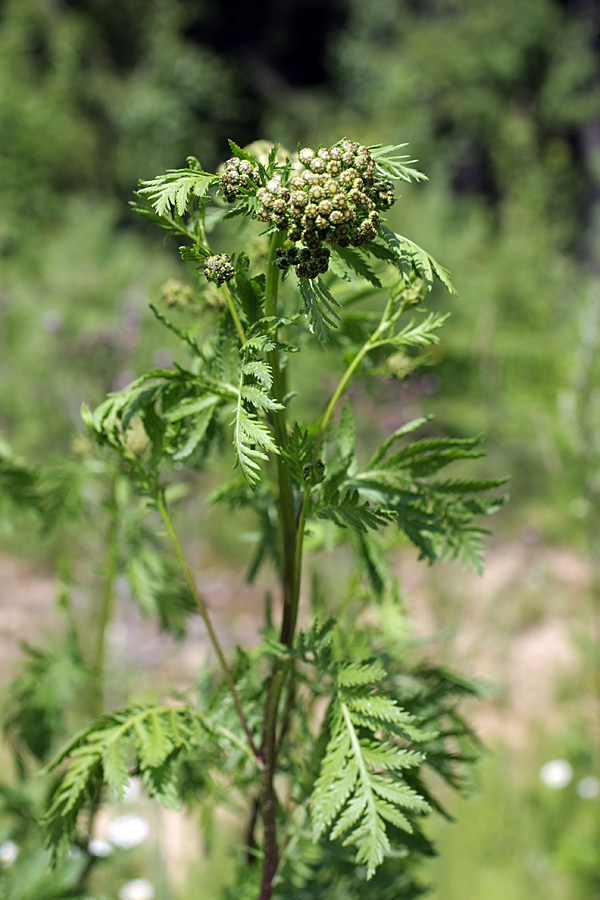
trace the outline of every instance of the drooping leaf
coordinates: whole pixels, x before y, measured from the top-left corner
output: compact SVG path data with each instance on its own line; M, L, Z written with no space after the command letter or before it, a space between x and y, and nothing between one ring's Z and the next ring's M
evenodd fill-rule
M408 280L413 270L424 279L430 290L433 286L434 276L438 278L451 294L456 295L456 291L450 279L448 271L423 249L407 238L393 232L385 226L381 225L379 232L394 255L394 263L403 277Z
M305 307L304 311L308 318L310 329L321 342L326 343L329 338L329 329L336 327L339 317L336 309L339 305L320 277L316 279L299 278L298 283Z

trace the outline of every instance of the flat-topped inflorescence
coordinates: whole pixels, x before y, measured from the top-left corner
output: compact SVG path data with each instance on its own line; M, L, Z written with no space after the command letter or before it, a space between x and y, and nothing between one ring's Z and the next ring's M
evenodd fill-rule
M366 147L352 140L345 140L328 148L300 147L298 154L298 165L287 180L275 176L256 191L257 218L285 232L294 246L280 249L276 265L283 270L293 265L300 277L314 278L327 271L330 253L324 245L328 243L343 247L359 247L377 236L380 223L380 211L389 209L395 201L393 182L377 177L375 161ZM250 179L257 181L250 162L235 158L227 161L220 182L224 196L230 203L240 198Z

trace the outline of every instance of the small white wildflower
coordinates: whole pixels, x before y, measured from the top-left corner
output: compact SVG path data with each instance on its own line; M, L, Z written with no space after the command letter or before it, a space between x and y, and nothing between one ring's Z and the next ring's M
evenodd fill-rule
M127 814L116 818L111 821L107 829L107 837L110 842L121 849L129 849L141 843L147 838L150 828L148 822L139 816L131 814Z
M7 840L0 845L0 866L6 867L12 865L15 861L19 853L19 848L17 844L11 840Z
M104 857L109 856L113 849L109 843L103 839L95 838L90 841L88 845L88 851L91 856L100 857Z
M540 779L545 786L554 789L562 789L569 785L573 776L573 770L571 765L567 760L561 759L555 759L547 762L541 767L539 775Z
M126 883L122 886L118 894L119 900L152 900L155 896L155 891L153 885L147 879L139 878Z
M577 786L577 794L583 799L594 799L600 795L600 781L595 776L586 776L580 780Z

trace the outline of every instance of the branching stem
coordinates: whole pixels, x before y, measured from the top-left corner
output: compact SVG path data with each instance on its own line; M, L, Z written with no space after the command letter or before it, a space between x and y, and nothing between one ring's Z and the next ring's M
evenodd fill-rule
M245 332L237 311L234 300L228 285L225 282L221 287L227 306L229 312L233 320L234 324L242 345L246 344L246 337Z
M353 375L366 355L377 346L385 342L381 338L403 311L403 303L393 315L391 315L393 300L389 298L377 328L367 339L351 361L339 382L332 396L324 414L316 437L313 458L316 462L321 447L325 432L340 399L344 393Z
M214 650L230 692L251 750L257 761L262 765L262 757L253 740L230 669L208 613L206 606L197 588L193 577L188 565L161 492L157 492L154 498L155 502L175 551L179 563L195 603L206 627L210 642Z

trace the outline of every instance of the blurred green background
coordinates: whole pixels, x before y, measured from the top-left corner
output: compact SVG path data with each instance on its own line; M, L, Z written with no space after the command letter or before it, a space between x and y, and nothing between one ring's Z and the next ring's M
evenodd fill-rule
M173 345L146 310L168 278L186 279L175 247L128 210L137 181L183 165L193 153L209 172L228 156L227 137L242 145L261 137L287 146L327 144L345 135L366 143L406 143L431 182L404 187L391 217L394 227L426 247L452 272L460 297L433 294L433 305L452 311L433 370L402 383L383 382L374 423L393 419L398 404L436 415L440 428L462 435L487 432L487 475L510 474L512 501L493 523L487 576L481 581L448 570L415 574L412 558L398 562L408 605L424 634L436 634L431 654L496 682L500 691L485 709L472 710L490 747L475 800L453 804L459 822L439 830L440 857L431 864L435 900L477 898L588 900L600 897L600 680L597 648L600 582L600 9L593 0L267 0L253 3L198 0L5 0L0 6L0 438L17 458L41 465L77 448L82 400L92 405L151 365L169 363ZM6 617L33 571L49 570L64 538L41 538L0 505L5 517L4 588L0 572L0 614ZM563 786L550 786L538 777L543 762L565 758L572 770ZM210 560L220 570L240 553L223 533ZM5 573L15 555L29 559L14 584Z

